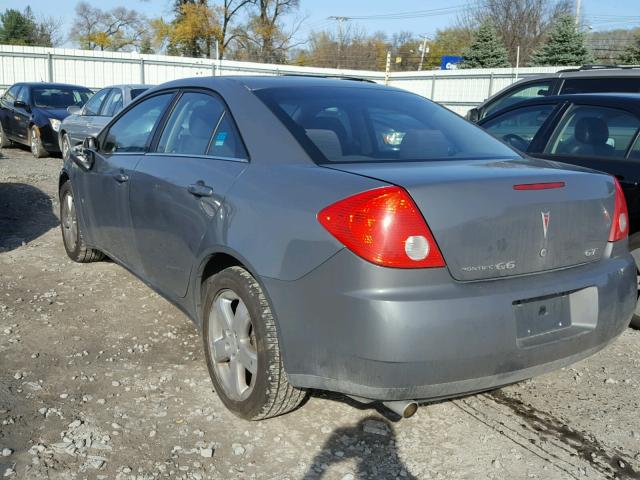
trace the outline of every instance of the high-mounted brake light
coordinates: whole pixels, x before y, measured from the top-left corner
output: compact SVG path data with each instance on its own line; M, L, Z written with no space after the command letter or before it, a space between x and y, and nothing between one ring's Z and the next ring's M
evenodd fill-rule
M615 202L614 213L612 217L612 222L609 237L609 242L615 242L625 238L628 236L628 213L626 201L621 187L617 178L613 177L615 184Z
M445 261L422 215L410 196L404 189L395 186L374 189L359 193L339 201L325 208L317 214L318 221L339 241L355 254L373 263L384 266L399 268L422 268L445 267Z
M565 182L546 182L544 183L520 184L513 185L513 190L543 190L550 189L565 188Z

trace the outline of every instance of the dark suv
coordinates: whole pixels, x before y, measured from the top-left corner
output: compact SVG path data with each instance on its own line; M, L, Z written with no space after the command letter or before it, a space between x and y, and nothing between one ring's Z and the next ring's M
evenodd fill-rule
M605 172L614 176L619 180L628 205L629 221L629 247L640 271L640 94L609 93L554 96L526 100L501 110L479 121L478 125L497 138L530 156L581 166ZM631 324L640 329L640 301Z
M566 94L618 92L623 93L640 93L640 67L626 67L599 65L586 65L578 69L568 69L553 73L523 79L504 89L489 98L477 107L472 109L467 113L466 118L473 122L477 122L494 113L521 101L536 97Z

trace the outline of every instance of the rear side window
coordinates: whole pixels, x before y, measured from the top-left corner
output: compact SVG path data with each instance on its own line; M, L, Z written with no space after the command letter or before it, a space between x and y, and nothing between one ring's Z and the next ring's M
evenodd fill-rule
M107 153L134 152L142 152L146 150L152 133L155 127L172 98L174 93L167 93L152 97L141 102L126 112L112 124L108 132L103 143L102 150Z
M88 116L96 116L100 111L102 105L105 99L112 90L107 88L99 91L91 97L83 107L83 115Z
M620 78L615 78L600 77L596 78L583 78L565 79L560 93L567 94L592 93L605 93L609 92L628 93L636 93L640 92L640 77Z
M544 81L531 82L520 85L487 105L483 110L482 114L482 118L486 117L493 113L522 101L532 98L549 95L552 84L552 80L542 80Z
M573 105L566 113L553 134L545 152L551 154L569 156L623 158L640 127L640 122L637 117L627 112L617 109L597 106Z
M521 108L504 113L483 124L482 127L495 137L500 139L520 150L525 151L537 133L554 109L554 105L538 105L534 106Z
M511 158L519 156L515 152L452 112L417 95L391 89L364 87L298 87L261 89L254 92L283 123L317 163L338 162L434 161L466 159Z
M171 113L158 143L156 152L190 155L204 155L218 157L240 159L246 159L247 155L234 122L226 109L222 101L209 94L193 92L188 92L183 94Z
M638 136L631 150L629 155L629 159L636 160L640 161L640 136Z
M105 102L103 107L101 111L102 116L112 117L123 108L123 94L121 89L117 88L112 90L111 94Z

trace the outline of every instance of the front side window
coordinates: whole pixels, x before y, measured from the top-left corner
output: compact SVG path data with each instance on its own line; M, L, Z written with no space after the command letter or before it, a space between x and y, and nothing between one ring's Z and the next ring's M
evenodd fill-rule
M103 103L103 102L111 90L107 88L99 91L90 98L83 108L83 115L88 116L97 116Z
M153 131L159 120L173 97L174 93L165 93L150 98L138 104L125 113L112 124L103 142L102 150L106 153L135 152L141 152L146 151Z
M234 122L222 102L214 96L202 93L192 92L187 92L180 98L168 120L157 146L156 152L191 155L203 155L228 158L246 159L247 155Z
M100 114L103 116L111 117L120 111L123 107L123 95L122 90L118 89L113 89L110 95L105 101Z
M553 134L545 150L547 154L568 156L593 157L624 158L626 152L640 127L640 121L636 116L624 111L612 108L582 105L573 105L566 113Z
M513 158L519 155L477 127L470 124L454 113L417 95L392 89L369 87L298 87L261 89L254 92L277 116L317 163L338 162L434 161L469 159Z
M24 87L18 91L15 101L20 101L26 104L30 103L29 102L28 95L28 88Z
M36 107L48 109L65 109L71 105L80 106L85 104L93 94L89 89L69 87L42 87L38 86L31 89L32 104Z
M483 109L482 118L486 117L491 114L519 102L532 98L543 96L549 96L552 84L552 80L545 80L547 81L542 81L524 84L492 102Z
M535 106L520 108L506 112L482 124L482 127L493 136L501 140L522 151L526 151L533 139L554 109L554 105L537 105Z

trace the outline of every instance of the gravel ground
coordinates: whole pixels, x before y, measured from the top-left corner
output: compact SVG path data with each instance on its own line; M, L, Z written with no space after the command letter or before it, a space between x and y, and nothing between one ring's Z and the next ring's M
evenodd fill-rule
M0 162L0 478L43 479L263 478L294 479L418 478L523 479L640 478L640 428L639 403L640 331L627 330L610 348L572 367L493 392L422 406L414 417L399 421L382 408L360 406L340 395L314 392L303 407L288 415L257 423L244 422L229 414L213 392L206 369L198 332L184 315L119 266L109 262L77 265L66 258L58 229L57 177L62 161L58 158L36 160L24 149L4 149Z

